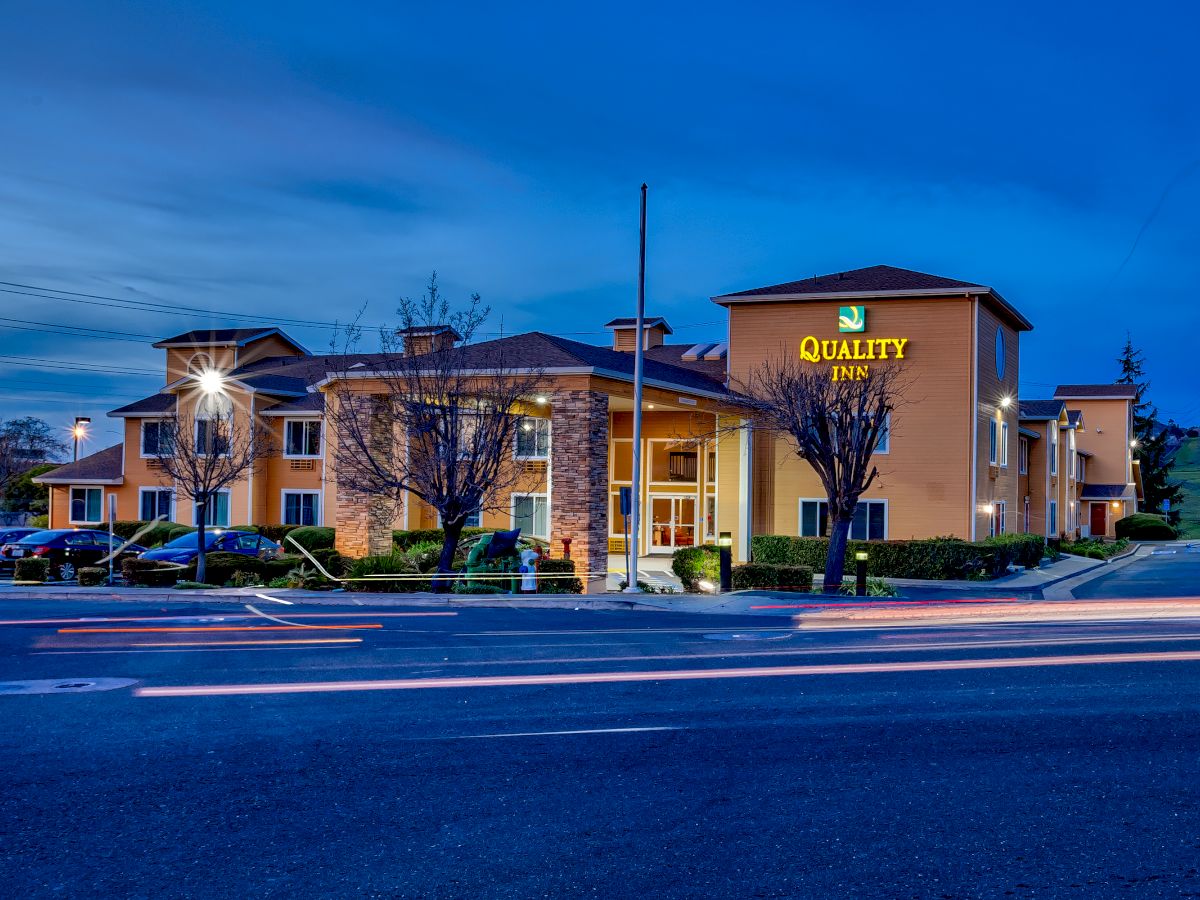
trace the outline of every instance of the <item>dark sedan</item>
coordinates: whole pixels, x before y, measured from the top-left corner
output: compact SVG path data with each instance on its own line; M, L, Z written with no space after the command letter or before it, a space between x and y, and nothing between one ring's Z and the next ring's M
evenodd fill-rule
M27 527L5 527L0 528L0 571L7 571L12 570L15 564L15 559L8 554L9 547L27 536L42 529Z
M50 563L50 578L58 580L67 581L76 579L79 568L96 565L112 551L121 547L124 542L119 536L111 538L107 532L89 529L59 529L33 532L6 548L6 552L13 560L30 557L48 559ZM144 547L131 543L114 560L114 567L118 568L123 559L137 556L145 551Z
M272 559L279 555L282 549L280 545L254 532L217 529L205 533L206 552L226 552L258 557L262 559ZM155 549L144 552L141 558L183 564L193 563L198 554L198 532L193 532L181 536Z

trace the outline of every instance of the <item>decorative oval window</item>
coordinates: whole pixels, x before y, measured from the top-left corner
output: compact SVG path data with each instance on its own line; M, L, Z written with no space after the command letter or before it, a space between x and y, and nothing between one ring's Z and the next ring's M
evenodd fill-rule
M1006 359L1004 334L1002 328L998 328L996 333L995 354L995 363L997 378L1003 380L1005 373Z
M209 354L202 352L198 352L191 357L187 364L187 373L194 376L199 376L204 372L213 368L213 361Z

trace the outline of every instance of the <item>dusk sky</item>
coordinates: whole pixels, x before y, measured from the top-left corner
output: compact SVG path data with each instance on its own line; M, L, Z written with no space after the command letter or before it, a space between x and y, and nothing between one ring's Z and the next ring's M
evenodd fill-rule
M723 338L723 314L710 295L879 263L993 285L1036 325L1022 341L1022 397L1048 396L1058 382L1110 381L1127 331L1144 350L1162 416L1200 425L1193 342L1200 320L1194 297L1200 278L1200 123L1194 46L1200 15L1185 3L1167 4L634 4L71 3L0 4L5 39L0 61L0 368L0 418L35 413L65 428L76 414L96 420L90 451L120 440L107 410L154 392L162 384L162 355L149 341L193 328L303 319L284 328L315 352L327 348L333 322L349 320L364 304L367 323L393 322L396 297L419 294L432 268L454 299L479 291L506 332L541 329L604 343L604 321L635 312L638 187L651 184L647 312L668 317L680 341ZM104 298L162 305L158 310L131 309ZM96 296L54 300L47 288Z

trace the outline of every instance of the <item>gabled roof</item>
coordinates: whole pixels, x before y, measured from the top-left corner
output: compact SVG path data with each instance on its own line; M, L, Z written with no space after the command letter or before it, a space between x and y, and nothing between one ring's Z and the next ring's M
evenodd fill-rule
M121 484L123 480L123 445L117 444L71 463L58 467L32 479L35 483L44 484Z
M616 330L634 329L637 325L637 321L636 317L622 317L616 318L605 324L605 328ZM645 318L642 326L646 329L658 326L662 328L666 334L672 334L673 331L667 322L664 317L660 317Z
M437 325L422 325L410 326L405 328L397 329L397 334L413 336L418 335L436 335L448 333L453 335L455 340L462 340L462 336L453 328L449 325L445 324L439 324Z
M1052 400L1020 400L1018 416L1020 420L1057 420L1061 415L1066 404L1061 400L1056 399Z
M325 405L325 398L323 393L313 392L296 399L286 401L261 411L262 416L282 416L292 414L310 414L323 412Z
M148 416L173 413L176 407L176 398L173 394L163 393L158 393L106 413L110 417L129 417Z
M1068 410L1067 413L1068 421L1067 423L1070 428L1079 428L1083 423L1083 418L1081 410Z
M1018 426L1018 433L1023 436L1034 439L1041 439L1041 433L1033 429L1028 428L1024 426Z
M307 381L301 378L292 377L271 373L236 376L237 381L256 392L281 396L304 396L307 392Z
M1054 397L1064 399L1137 399L1137 385L1119 384L1068 384L1057 386Z
M152 346L157 349L211 346L232 346L241 347L256 340L272 336L278 336L306 355L309 352L280 329L275 327L254 328L198 329L155 342Z
M977 296L989 298L1019 331L1032 330L1032 324L992 288L975 283L884 265L868 267L740 291L712 297L713 302L726 307L736 303L784 300L803 301L929 297L968 297Z

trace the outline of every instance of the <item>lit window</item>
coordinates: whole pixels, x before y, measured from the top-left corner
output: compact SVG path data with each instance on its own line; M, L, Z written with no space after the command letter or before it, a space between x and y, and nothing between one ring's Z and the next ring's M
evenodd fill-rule
M289 492L283 492L283 524L303 526L310 526L319 524L319 495L315 492Z
M321 450L321 422L316 420L285 420L285 445L284 456L289 457L319 457Z
M886 501L872 500L858 502L851 525L849 537L853 540L886 540ZM800 537L822 537L826 535L828 524L828 504L825 500L800 500Z
M70 489L70 520L74 523L98 523L102 521L102 502L103 490L97 487L93 488L74 488Z
M141 489L140 494L140 520L149 521L165 515L167 522L173 519L173 506L174 492L170 489Z
M999 459L1000 467L1008 467L1008 446L1009 424L1006 422L1001 424L1001 439Z
M230 523L229 504L230 495L228 490L221 490L209 495L208 501L205 507L205 525L213 527L228 527ZM193 524L199 525L199 507L193 510Z
M997 452L998 448L997 431L997 423L993 418L989 422L989 437L990 441L989 448L989 463L993 465L997 464Z
M522 459L545 459L549 457L550 451L551 423L549 419L542 418L522 417L518 423L516 435L516 444L515 457Z

